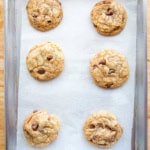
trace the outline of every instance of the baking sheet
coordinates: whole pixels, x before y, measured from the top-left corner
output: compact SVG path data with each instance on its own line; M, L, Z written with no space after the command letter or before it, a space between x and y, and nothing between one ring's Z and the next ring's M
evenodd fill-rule
M91 9L98 0L83 0L85 1L77 0L61 0L64 12L64 16L60 25L56 28L47 32L41 32L36 30L30 26L25 9L28 0L22 0L22 23L20 67L19 87L18 110L17 142L17 150L26 150L39 149L37 148L33 148L28 145L24 137L22 129L23 122L26 116L36 109L43 109L58 116L61 121L61 129L57 140L44 149L45 150L51 149L52 150L76 150L76 149L96 150L100 149L88 143L84 137L82 129L84 122L90 113L102 110L106 110L115 114L118 118L124 129L123 135L116 145L109 149L113 150L118 149L127 150L131 149L131 143L134 103L134 98L135 90L134 92L135 77L136 55L136 0L117 0L126 8L128 15L127 25L123 31L118 36L108 37L102 36L97 33L91 22L90 15ZM113 90L103 89L96 86L91 77L89 70L89 63L93 55L105 48L110 48L118 51L126 56L128 60L130 68L130 75L129 79L122 87ZM39 82L31 77L26 68L26 56L33 45L45 41L52 41L57 43L62 47L65 58L65 65L64 70L61 75L52 81L44 82Z

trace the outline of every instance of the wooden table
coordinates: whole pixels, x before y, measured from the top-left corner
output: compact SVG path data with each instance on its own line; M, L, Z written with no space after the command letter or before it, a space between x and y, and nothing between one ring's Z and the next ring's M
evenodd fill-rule
M3 40L3 14L2 7L3 5L2 0L0 2L0 150L3 150L4 148L4 122L3 124L4 120L4 62L3 45L4 47ZM148 36L147 40L148 46L148 60L147 58L148 66L148 92L150 92L150 50L149 52L150 46L150 10L148 10L148 14L149 14L147 18L148 18ZM149 122L148 131L149 135L148 136L148 149L150 149L150 94L148 94L148 124ZM150 6L150 0L148 0L148 2L147 6Z
M3 124L4 120L4 69L3 65L4 67L4 62L2 61L4 61L3 57L4 59L3 48L4 44L3 43L3 15L2 4L2 0L0 2L0 150L3 150L4 148L4 122Z

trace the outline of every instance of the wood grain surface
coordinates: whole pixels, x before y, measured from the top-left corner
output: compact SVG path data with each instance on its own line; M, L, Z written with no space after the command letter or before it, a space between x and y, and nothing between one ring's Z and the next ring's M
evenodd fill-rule
M2 0L0 0L0 150L4 150L4 53L3 55L4 49L4 43L3 28L3 4ZM150 0L148 0L148 2L147 6L149 6L147 10L147 23L148 21L147 30L148 34L147 40L148 52L148 56L147 60L148 64L148 72L147 70L148 78L148 93L150 92L150 50L150 18ZM150 94L148 94L148 133L148 149L150 150Z
M3 29L3 2L4 1L0 0L0 150L4 150L4 56L3 52L4 46L3 40L4 42Z

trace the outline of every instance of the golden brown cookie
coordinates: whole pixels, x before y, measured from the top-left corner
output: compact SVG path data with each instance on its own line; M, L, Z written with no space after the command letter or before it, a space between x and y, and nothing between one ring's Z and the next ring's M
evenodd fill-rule
M26 58L26 62L29 73L36 79L39 80L48 80L52 79L56 77L62 72L64 65L64 57L61 49L57 44L50 42L45 42L38 44L32 47L28 54Z
M27 10L28 18L30 22L31 25L38 30L42 31L46 31L56 27L61 21L63 16L63 12L61 4L59 1L60 0L29 0L26 8Z
M99 111L101 112L94 113L89 116L84 125L84 133L87 140L91 143L96 145L97 146L104 148L110 147L116 143L120 138L122 136L123 130L123 129L119 123L116 117L116 116L109 112L105 111Z
M126 24L127 18L127 14L125 8L120 4L114 0L106 0L102 1L101 1L97 3L96 3L91 12L91 16L92 20L94 26L100 34L109 36L110 35L115 35L121 32L124 28Z
M35 111L28 116L25 120L23 125L23 129L24 133L26 139L29 144L29 145L37 147L43 147L48 145L52 142L57 138L60 127L60 123L59 119L56 116L50 115L45 111L43 110L41 111Z
M92 59L90 63L90 71L93 78L93 79L98 86L105 88L115 88L119 87L128 79L129 75L129 68L127 60L123 55L116 51L112 50L103 50L99 52L98 52Z

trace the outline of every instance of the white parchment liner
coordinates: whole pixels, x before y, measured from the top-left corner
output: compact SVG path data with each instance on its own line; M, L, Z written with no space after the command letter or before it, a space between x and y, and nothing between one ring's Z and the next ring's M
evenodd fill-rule
M102 110L107 110L115 114L118 118L124 129L123 135L117 144L109 149L114 150L131 150L131 141L134 100L135 69L136 61L136 0L117 0L126 8L128 15L127 25L123 31L118 35L110 37L101 36L101 35L97 33L91 22L90 13L92 8L97 1L98 0L61 0L64 12L64 16L60 25L56 28L47 32L40 32L31 27L27 18L26 9L27 0L22 0L22 25L20 67L19 92L17 138L17 150L28 150L39 149L37 148L33 148L28 145L24 137L22 127L24 119L35 109L44 109L53 114L57 115L61 121L61 128L60 133L56 141L42 150L97 150L101 149L90 144L85 140L82 129L85 121L89 114ZM127 57L130 67L130 75L129 79L122 87L112 90L100 88L94 84L89 71L89 62L93 55L105 48L110 48L118 51ZM26 67L26 56L33 45L45 41L52 41L57 43L62 47L65 58L65 65L64 70L61 75L52 81L44 82L40 82L31 77Z

